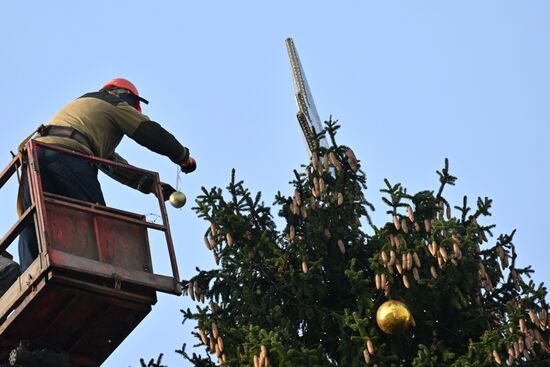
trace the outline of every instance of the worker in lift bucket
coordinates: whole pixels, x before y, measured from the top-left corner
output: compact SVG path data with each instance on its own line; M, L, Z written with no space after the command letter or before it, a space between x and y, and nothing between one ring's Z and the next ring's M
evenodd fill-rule
M63 107L38 134L34 140L63 147L123 163L128 163L114 151L125 135L156 153L166 156L186 173L193 172L196 168L196 161L189 155L189 150L159 124L141 113L141 102L148 103L139 93L136 87L129 80L118 78L107 83L98 91L85 94ZM88 202L106 205L97 175L98 166L81 159L46 149L39 149L38 154L42 183L44 191ZM113 166L105 167L99 165L100 169L113 178L144 193L154 193L152 177L115 169ZM20 234L19 243L19 255L21 272L25 271L38 255L38 246L34 226L27 226ZM23 169L18 206L21 215L31 204L26 169ZM168 184L162 184L163 197L166 199L176 190Z

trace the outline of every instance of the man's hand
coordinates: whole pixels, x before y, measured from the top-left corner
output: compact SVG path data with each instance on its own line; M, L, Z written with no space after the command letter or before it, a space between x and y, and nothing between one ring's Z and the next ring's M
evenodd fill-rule
M149 176L144 176L139 185L138 190L146 194L153 193L156 197L158 192L156 192L153 178ZM161 187L164 201L167 201L172 193L176 191L171 185L163 182L161 182Z
M182 172L187 173L185 174L190 173L196 170L196 163L195 159L190 156L187 159L187 160L180 164L180 169L181 167Z
M169 199L171 194L175 192L176 190L169 184L161 182L162 188L162 192L164 201L170 200ZM156 193L154 190L153 192L155 195L156 197Z

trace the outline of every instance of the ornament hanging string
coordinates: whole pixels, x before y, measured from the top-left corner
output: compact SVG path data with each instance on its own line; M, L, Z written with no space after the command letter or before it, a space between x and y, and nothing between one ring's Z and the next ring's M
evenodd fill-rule
M182 184L181 175L181 168L179 166L175 169L177 169L176 178L176 191L181 191L181 182Z

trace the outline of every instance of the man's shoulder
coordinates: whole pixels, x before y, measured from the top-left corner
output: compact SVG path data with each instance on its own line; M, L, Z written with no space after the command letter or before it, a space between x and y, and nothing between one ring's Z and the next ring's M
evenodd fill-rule
M115 95L109 93L98 91L97 92L93 92L87 93L79 97L78 99L91 98L101 100L110 104L114 106L116 106L124 102L121 99Z

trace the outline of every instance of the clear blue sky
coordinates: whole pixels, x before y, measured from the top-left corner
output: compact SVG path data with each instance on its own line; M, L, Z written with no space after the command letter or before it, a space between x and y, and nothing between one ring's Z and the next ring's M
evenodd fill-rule
M354 148L369 178L367 195L376 205L375 222L386 220L379 192L385 177L408 186L410 192L438 187L435 171L442 167L445 156L450 159L452 172L460 179L447 193L458 205L463 195L494 198L492 222L497 223L497 234L519 229L516 238L520 264L535 266L537 281L549 282L547 221L550 202L547 185L549 180L550 60L550 3L546 1L280 1L272 2L248 1L95 1L91 2L18 0L0 3L0 100L4 128L0 137L0 161L8 164L11 150L40 123L46 121L65 103L117 76L134 80L144 97L152 102L143 112L162 124L190 148L199 163L196 174L184 176L184 191L192 201L202 186L226 186L233 166L253 191L261 190L269 204L277 190L289 193L293 169L306 162L307 155L295 116L292 81L284 41L289 36L294 38L322 119L331 114L343 124L338 141ZM104 367L137 366L139 357L152 357L163 351L170 366L185 365L172 351L183 343L194 344L188 333L192 325L181 326L180 308L193 307L188 297L161 296L152 313L105 363ZM182 277L190 277L196 265L206 269L214 264L201 239L207 224L196 218L189 204L182 210L169 210ZM159 171L164 180L175 183L176 166L125 138L118 151L136 165ZM141 212L155 211L152 199L102 178L108 204ZM15 220L15 184L1 191L0 228L4 233ZM153 249L157 270L166 271L164 248L160 244Z

